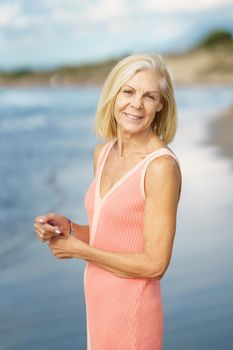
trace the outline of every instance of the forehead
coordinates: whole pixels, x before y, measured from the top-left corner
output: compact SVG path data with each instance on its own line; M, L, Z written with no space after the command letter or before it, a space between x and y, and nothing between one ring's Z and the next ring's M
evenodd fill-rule
M124 84L127 85L128 85L136 89L139 89L145 91L158 91L159 87L159 80L158 76L154 70L144 70L136 73Z

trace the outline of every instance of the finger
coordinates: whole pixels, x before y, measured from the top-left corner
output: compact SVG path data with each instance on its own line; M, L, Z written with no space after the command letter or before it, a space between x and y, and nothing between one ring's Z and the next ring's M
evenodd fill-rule
M54 251L53 254L56 258L61 259L63 259L72 258L69 256L65 253L57 251Z
M45 215L41 216L37 216L35 219L35 222L39 224L39 223L43 223L42 224L47 222L47 216Z
M35 230L37 234L38 239L43 242L47 241L46 240L41 234L40 231L39 231L35 229Z
M54 219L55 215L55 213L48 213L47 215L39 216L36 217L35 220L37 223L46 223L51 220Z
M54 236L54 233L53 232L49 232L42 229L41 225L35 224L34 227L34 229L38 235L40 240L44 242L49 240L50 239Z
M60 228L57 226L53 226L49 224L44 224L43 227L44 230L54 234L60 234L62 233Z
M62 253L58 250L59 249L54 248L53 249L52 247L51 252L55 257L60 256L58 255Z
M39 230L35 227L34 226L34 230L41 238L41 234L40 230Z
M38 224L34 224L33 226L35 230L38 230L36 231L40 232L41 237L43 234L44 236L45 230L43 229L43 225Z
M42 225L36 223L32 226L36 229L41 230L43 229L42 226Z
M65 255L61 255L57 256L57 258L62 259L66 259L71 258L69 256Z
M39 231L40 232L40 236L44 239L42 240L48 240L52 238L54 236L59 234L60 230L56 229L56 227L50 227L50 225L46 226L47 225L35 224L34 225L34 229ZM49 232L48 230L50 228L50 230Z

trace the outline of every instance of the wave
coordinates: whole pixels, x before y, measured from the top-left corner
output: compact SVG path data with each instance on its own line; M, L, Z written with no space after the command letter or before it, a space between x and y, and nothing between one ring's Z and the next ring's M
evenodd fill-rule
M21 118L4 120L0 122L0 132L11 132L21 130L32 130L42 128L46 125L47 121L47 119L45 115L39 115L35 116L33 115Z

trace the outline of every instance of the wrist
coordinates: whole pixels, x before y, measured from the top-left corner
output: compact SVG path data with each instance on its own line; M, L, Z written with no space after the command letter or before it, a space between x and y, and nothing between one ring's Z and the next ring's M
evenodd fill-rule
M74 227L72 222L68 217L67 220L68 218L69 228L69 236L74 236L75 238L75 232Z

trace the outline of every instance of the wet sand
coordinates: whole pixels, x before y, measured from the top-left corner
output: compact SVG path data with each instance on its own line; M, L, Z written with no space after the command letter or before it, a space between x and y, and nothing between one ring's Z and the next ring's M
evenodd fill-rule
M233 160L233 139L232 135L233 129L233 104L231 104L231 105L213 120L210 123L210 130L209 139L208 141L212 144L216 145L219 147L219 151L223 156L227 156Z

